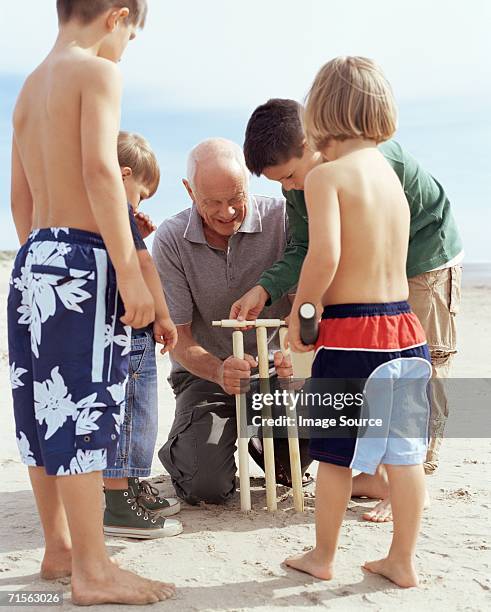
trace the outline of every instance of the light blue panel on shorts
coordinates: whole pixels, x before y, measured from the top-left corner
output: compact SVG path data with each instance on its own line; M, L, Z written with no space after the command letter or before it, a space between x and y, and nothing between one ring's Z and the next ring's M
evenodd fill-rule
M426 384L431 377L431 365L427 360L417 357L395 359L383 364L373 371L364 387L365 402L361 414L362 418L379 419L383 424L370 426L360 430L360 435L357 440L354 455L350 467L369 474L374 474L379 464L406 465L422 464L425 460L428 437L428 425L430 406Z

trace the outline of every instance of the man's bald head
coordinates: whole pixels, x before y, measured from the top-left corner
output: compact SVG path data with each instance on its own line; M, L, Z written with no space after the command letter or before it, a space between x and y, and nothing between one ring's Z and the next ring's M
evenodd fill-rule
M212 232L221 239L226 240L238 230L246 215L249 189L249 173L246 166L243 152L240 146L228 140L220 138L214 138L202 142L192 149L189 155L188 162L187 180L183 182L203 221L205 232Z
M191 187L195 189L201 175L205 175L229 172L233 174L239 172L243 173L247 181L249 180L249 172L246 166L243 150L239 145L229 140L222 138L210 138L200 143L193 148L189 154L187 168L187 179Z

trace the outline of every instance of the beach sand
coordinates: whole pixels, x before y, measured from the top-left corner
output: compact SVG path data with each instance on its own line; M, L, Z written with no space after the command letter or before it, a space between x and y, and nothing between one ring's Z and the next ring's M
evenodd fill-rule
M479 611L491 608L491 537L490 532L491 484L490 478L491 444L489 439L449 439L444 441L440 470L427 480L433 506L425 512L417 556L422 581L419 589L402 590L380 577L364 573L360 567L363 562L384 555L391 537L392 524L369 524L361 519L361 514L375 503L360 499L350 502L342 532L335 579L330 582L323 582L280 566L285 556L307 549L314 543L313 489L307 492L305 515L296 514L288 491L279 487L279 510L274 516L265 511L265 492L260 486L253 488L253 511L247 515L240 514L237 500L225 507L183 507L180 517L184 524L184 533L178 537L149 541L107 538L108 548L120 564L152 578L175 582L179 591L174 600L154 605L153 609L188 611L273 611L277 609L308 611L324 607L333 610L454 610ZM0 504L0 590L63 590L65 598L63 610L72 610L69 581L42 582L38 575L43 543L41 531L25 467L20 463L15 440L8 372L5 307L0 317L0 412L1 416L0 445L1 485ZM459 354L456 359L453 375L461 377L491 377L491 289L487 283L475 279L466 284L459 321ZM166 439L174 408L173 396L167 383L168 360L159 357L160 385L160 419L158 445ZM0 264L0 299L3 306L6 302L10 262L4 257ZM168 495L174 494L168 477L164 476L157 485ZM152 475L162 477L162 469L156 456ZM120 606L100 606L93 610L120 610Z

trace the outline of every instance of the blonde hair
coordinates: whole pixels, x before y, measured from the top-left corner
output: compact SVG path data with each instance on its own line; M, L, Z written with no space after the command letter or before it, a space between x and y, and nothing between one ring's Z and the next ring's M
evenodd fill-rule
M318 73L308 94L303 120L308 144L315 150L321 150L326 146L331 138L340 141L350 138L361 138L373 140L378 143L389 139L397 129L397 109L390 85L379 67L372 60L362 57L348 57L336 57L323 66Z
M157 190L160 180L160 169L155 155L146 139L139 134L121 131L118 137L118 161L121 168L128 167L132 170L133 174L137 179L142 181L149 189L149 197L153 196Z

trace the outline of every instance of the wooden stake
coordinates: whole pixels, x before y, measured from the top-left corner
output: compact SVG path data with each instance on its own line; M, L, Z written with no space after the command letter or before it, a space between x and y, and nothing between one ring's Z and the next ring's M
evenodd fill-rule
M276 486L276 479L274 455L274 444L272 427L262 425L263 439L262 441L263 447L267 505L268 511L273 512L277 510ZM269 366L267 336L267 329L263 326L258 326L256 330L260 384L260 392L263 394L270 392L269 377ZM272 414L270 407L263 404L262 413L262 418L265 419L271 418Z
M248 444L249 438L247 434L246 394L235 394L236 408L237 433L238 447L239 470L240 486L240 495L241 511L247 511L251 510L250 478L249 473L249 459ZM239 359L244 359L243 331L234 331L232 336L233 340L233 356Z
M304 497L302 483L301 460L300 455L296 409L293 403L287 403L287 409L288 423L290 423L290 419L294 421L293 425L288 424L288 439L289 451L294 507L297 512L304 512ZM286 336L288 332L287 328L280 328L279 335L281 351L286 358L291 352L286 348L285 344Z

